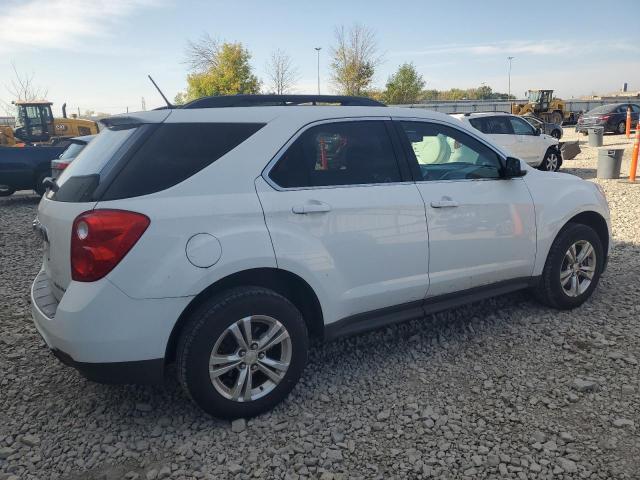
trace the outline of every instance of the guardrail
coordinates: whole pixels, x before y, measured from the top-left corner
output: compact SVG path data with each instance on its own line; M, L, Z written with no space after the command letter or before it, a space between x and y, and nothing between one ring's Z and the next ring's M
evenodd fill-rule
M448 101L432 101L418 104L390 105L391 106L410 108L419 108L437 111L448 114L459 113L490 112L510 112L512 103L527 103L527 99L509 100L470 100ZM610 99L591 100L573 99L565 100L566 109L571 112L584 112L603 105L611 103L620 103L626 101L640 103L640 98L632 97L625 99L620 98Z
M15 126L15 121L14 117L8 117L0 116L0 125L7 125L13 127Z

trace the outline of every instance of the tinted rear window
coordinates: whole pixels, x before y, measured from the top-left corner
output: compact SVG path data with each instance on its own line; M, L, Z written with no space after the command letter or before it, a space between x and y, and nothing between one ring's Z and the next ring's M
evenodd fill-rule
M615 105L604 105L599 107L598 107L591 110L587 112L587 115L598 114L610 113L618 107Z
M247 123L199 123L177 124L166 123L158 126L134 153L129 156L124 166L102 196L102 200L112 200L149 194L166 189L183 181L214 162L246 140L265 124Z

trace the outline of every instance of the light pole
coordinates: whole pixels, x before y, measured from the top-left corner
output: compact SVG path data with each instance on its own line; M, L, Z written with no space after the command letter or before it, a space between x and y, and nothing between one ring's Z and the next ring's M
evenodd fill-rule
M322 47L314 47L317 52L317 83L318 95L320 95L320 51Z
M509 62L508 77L508 97L510 101L510 88L511 80L510 78L511 76L512 60L516 57L512 56L508 56L507 58Z

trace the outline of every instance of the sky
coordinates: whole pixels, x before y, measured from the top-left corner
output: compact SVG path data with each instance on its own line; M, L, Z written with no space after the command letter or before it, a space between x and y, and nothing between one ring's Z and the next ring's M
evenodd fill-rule
M66 101L68 111L89 110L111 113L140 110L143 96L148 110L164 103L146 77L151 74L170 100L186 86L185 48L187 40L196 40L205 33L221 41L242 42L252 55L251 63L257 76L266 81L265 65L274 49L287 51L299 72L295 93L317 93L316 47L320 47L321 93L335 93L330 82L330 55L337 25L363 24L375 32L381 60L373 84L380 89L401 63L412 62L426 81L426 88L444 89L477 87L484 83L500 92L508 91L508 56L512 56L511 91L520 98L528 88L553 88L561 98L614 92L628 81L630 89L640 90L640 59L637 22L625 23L625 12L637 18L638 0L617 0L613 9L602 1L574 0L525 2L490 0L477 1L351 0L312 2L301 0L268 0L0 0L0 100L11 101L7 87L14 76L12 65L23 75L33 76L35 84L47 89L47 98L54 103L54 115L59 116L62 103Z

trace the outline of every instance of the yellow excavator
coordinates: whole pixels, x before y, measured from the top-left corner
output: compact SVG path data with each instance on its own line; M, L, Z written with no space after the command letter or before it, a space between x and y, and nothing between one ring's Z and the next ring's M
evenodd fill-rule
M11 102L16 106L15 127L0 125L0 146L13 146L36 145L45 143L54 144L69 138L94 134L98 134L98 126L96 122L89 120L79 119L74 115L69 119L66 114L66 104L62 105L63 118L54 118L52 112L52 102L44 100L18 101Z
M528 102L523 104L513 103L511 109L512 113L518 115L531 115L536 117L543 121L560 125L564 122L570 122L574 121L575 112L567 111L565 102L561 99L553 98L553 90L541 89L527 91L527 96Z

